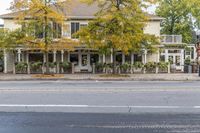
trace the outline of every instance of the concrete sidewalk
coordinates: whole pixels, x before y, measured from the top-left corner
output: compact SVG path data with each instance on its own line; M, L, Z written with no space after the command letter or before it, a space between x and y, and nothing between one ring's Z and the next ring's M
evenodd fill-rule
M35 75L19 74L14 75L12 74L2 74L1 72L0 77L0 81L6 81L25 80L120 80L139 81L200 81L200 77L198 77L198 74L185 74L181 73L175 74L132 74L128 76L130 77L101 77L101 75L99 74L66 74L59 77L44 77L46 78L35 77Z

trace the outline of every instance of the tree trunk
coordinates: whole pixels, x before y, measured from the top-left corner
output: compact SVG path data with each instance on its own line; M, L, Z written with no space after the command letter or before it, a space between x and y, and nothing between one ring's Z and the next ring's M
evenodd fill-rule
M44 22L45 26L44 24L45 30L45 34L44 32L45 36L45 49L46 63L46 74L50 74L49 67L49 60L48 56L49 58L48 53L48 28L47 15L47 11L45 11ZM47 0L45 0L45 6L47 6Z

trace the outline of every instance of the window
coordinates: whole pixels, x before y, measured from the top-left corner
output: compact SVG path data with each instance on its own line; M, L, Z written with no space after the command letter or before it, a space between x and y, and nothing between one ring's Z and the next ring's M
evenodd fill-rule
M122 54L117 54L116 57L116 62L120 64L122 63Z
M165 55L161 55L160 57L160 61L164 62L165 60Z
M62 29L60 24L54 23L53 24L53 38L61 38Z
M64 24L63 27L63 36L66 37L70 37L70 24Z
M85 28L83 27L87 27L87 24L80 24L80 29Z
M99 62L99 55L97 54L91 54L90 62L92 66L93 63L95 63L95 64Z
M194 59L194 47L192 47L191 50L191 59Z
M80 23L76 22L72 22L71 25L71 37L74 38L78 38L78 36L74 36L73 34L77 32L78 30L79 32L80 27Z
M134 54L134 61L137 62L142 62L142 55L140 54Z
M78 54L70 54L70 62L78 64Z

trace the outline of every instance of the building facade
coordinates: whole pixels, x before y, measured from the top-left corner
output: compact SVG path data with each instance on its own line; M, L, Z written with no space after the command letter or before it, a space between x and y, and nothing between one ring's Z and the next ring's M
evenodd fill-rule
M161 35L161 45L160 49L161 49L160 57L160 61L170 62L170 64L174 66L175 70L178 71L183 72L184 70L185 61L188 60L191 62L196 62L197 54L195 44L187 44L182 42L182 36L180 35Z
M53 51L49 52L49 62L70 62L75 64L75 72L92 72L92 64L97 62L104 63L113 63L112 54L108 55L103 55L98 52L98 50L89 49L86 47L77 47L74 51L70 51L65 49L58 51ZM92 5L88 6L87 4L82 3L78 3L74 8L73 7L67 17L69 19L65 21L61 28L61 36L68 38L73 39L72 35L80 29L80 28L88 25L89 21L95 18L94 14L96 13L98 8L96 5ZM43 62L45 61L45 57L43 53L40 49L35 50L31 50L20 47L21 48L16 48L14 53L9 51L4 50L4 73L13 72L13 69L15 62L27 62L27 63L39 61ZM141 61L142 63L153 62L160 62L160 52L158 51L155 53L149 53L145 50L140 53L131 53L130 55L126 55L119 51L117 54L117 62L122 64L128 62L132 64L137 61ZM145 28L143 32L150 34L160 37L160 23L163 18L153 15L149 15L150 19ZM12 30L17 29L22 27L17 24L14 19L17 15L17 11L13 13L5 14L0 16L4 21L4 28Z

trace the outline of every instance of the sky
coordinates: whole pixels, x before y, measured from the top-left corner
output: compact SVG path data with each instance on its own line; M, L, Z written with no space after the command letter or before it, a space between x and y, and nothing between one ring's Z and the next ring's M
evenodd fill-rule
M10 3L14 0L0 0L0 14L3 14L11 12L7 9L10 7ZM0 20L0 24L3 24L3 22L4 21Z
M14 0L0 0L0 14L3 14L11 12L7 9L10 7L10 3ZM156 7L151 7L150 9L149 7L149 12L152 13L154 12L155 8ZM3 24L3 20L0 19L0 24Z

